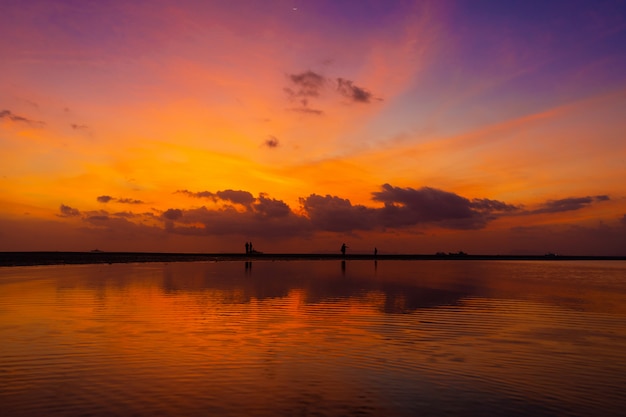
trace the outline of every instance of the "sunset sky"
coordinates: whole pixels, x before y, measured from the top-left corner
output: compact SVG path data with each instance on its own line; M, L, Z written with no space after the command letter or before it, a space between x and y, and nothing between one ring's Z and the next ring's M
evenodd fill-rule
M243 252L246 240L263 252L337 252L344 241L353 253L427 253L464 251L471 254L509 254L626 255L626 1L484 1L291 0L167 1L2 0L0 22L0 251L71 250L206 252Z

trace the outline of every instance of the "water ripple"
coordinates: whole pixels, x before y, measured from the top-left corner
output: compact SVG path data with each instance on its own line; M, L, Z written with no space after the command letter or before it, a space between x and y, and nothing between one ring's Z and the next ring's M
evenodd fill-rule
M317 261L303 266L297 262L255 264L252 274L235 263L57 267L1 270L0 280L0 404L3 416L104 416L115 415L154 416L252 415L395 416L430 415L558 416L619 415L626 406L626 332L622 310L600 308L604 299L613 304L615 294L623 294L626 268L584 266L576 275L577 285L590 291L565 300L558 295L570 290L552 262L543 273L537 264L482 262L469 265L413 262L379 266L374 272L359 264L346 266L345 274L332 262ZM565 263L561 272L572 275L572 266Z

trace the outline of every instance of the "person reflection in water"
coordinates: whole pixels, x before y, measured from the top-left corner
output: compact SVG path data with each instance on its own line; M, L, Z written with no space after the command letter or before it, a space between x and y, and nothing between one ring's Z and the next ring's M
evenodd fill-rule
M341 250L342 256L346 257L345 256L347 247L345 243L343 243L341 247Z

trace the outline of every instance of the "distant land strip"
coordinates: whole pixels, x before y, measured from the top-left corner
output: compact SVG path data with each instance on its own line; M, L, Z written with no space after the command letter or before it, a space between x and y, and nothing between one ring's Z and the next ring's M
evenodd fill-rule
M94 251L90 252L0 252L0 267L50 265L99 264L160 262L206 262L229 261L250 261L254 260L273 261L308 260L453 260L544 260L548 261L559 260L626 260L626 256L571 256L550 254L544 255L471 255L462 253L414 254L348 254L344 256L340 254L302 254L256 253L250 254L228 253L163 253L141 252L111 252Z

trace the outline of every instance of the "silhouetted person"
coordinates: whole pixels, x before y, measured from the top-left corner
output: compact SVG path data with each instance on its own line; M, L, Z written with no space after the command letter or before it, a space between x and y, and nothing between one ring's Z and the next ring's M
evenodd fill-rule
M375 246L374 251L374 257L376 257L378 252L377 248Z
M254 252L252 242L249 242L249 252L252 253Z
M347 247L345 243L343 243L341 247L341 250L342 256L345 256Z
M245 243L245 248L246 254L249 254L250 252L250 246L248 242Z

